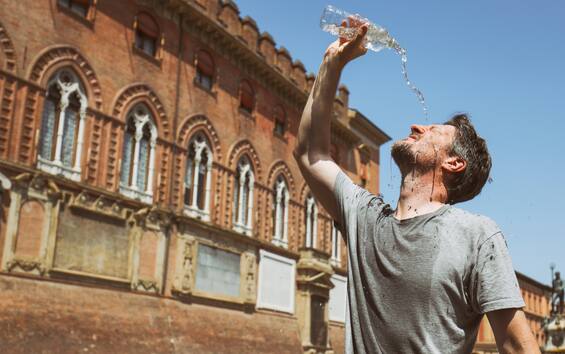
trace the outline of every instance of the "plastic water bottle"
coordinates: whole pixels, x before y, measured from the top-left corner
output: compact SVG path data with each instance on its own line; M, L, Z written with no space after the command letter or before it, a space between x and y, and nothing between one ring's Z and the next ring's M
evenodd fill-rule
M376 52L381 50L386 47L394 50L399 54L402 49L398 44L394 38L390 36L387 30L375 24L358 14L351 14L343 10L337 8L329 4L323 11L320 22L320 27L325 31L337 36L343 37L347 39L353 39L358 32L358 27L362 24L368 24L368 29L365 38L367 48ZM344 21L347 23L346 27L341 26Z
M359 26L366 23L368 27L365 39L365 44L368 49L378 52L384 48L393 49L401 58L401 71L407 85L416 95L422 107L426 120L428 120L428 109L423 94L408 77L407 64L407 51L399 45L393 37L391 37L387 30L375 24L358 14L351 14L343 10L341 10L329 4L323 11L320 22L320 27L325 31L337 36L343 37L350 40L354 38L359 30ZM341 25L345 22L346 26Z

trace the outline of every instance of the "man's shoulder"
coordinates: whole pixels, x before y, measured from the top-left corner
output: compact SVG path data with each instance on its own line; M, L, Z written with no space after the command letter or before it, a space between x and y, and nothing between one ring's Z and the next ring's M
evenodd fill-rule
M473 213L457 207L451 206L446 213L443 214L443 218L447 224L455 228L459 232L467 234L475 239L478 244L480 244L494 235L501 232L495 221L488 217L483 215Z

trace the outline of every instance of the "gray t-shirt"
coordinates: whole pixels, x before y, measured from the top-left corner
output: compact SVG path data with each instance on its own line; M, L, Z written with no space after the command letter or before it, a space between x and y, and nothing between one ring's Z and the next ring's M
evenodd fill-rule
M393 217L393 210L378 197L356 185L341 171L335 182L335 193L341 219L337 221L347 242L348 254L348 313L346 323L346 353L443 353L471 353L475 342L480 321L484 313L505 308L520 308L524 305L503 234L491 219L447 205L433 212L400 221Z

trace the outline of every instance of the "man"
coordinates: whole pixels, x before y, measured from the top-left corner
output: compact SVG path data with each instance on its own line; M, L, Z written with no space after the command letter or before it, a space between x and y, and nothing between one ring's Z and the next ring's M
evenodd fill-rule
M334 97L343 67L350 61L366 53L363 41L368 27L361 25L356 37L351 41L341 38L328 47L302 116L294 155L303 174L314 195L340 226L348 247L348 314L346 326L346 353L471 353L482 315L486 314L494 332L500 353L540 353L521 309L524 305L502 233L493 222L486 218L471 214L450 205L473 198L479 193L489 174L491 163L484 140L477 136L473 127L465 115L458 115L445 124L425 126L412 125L410 136L393 144L392 154L402 173L402 184L397 207L394 211L378 197L355 185L330 158L330 122Z

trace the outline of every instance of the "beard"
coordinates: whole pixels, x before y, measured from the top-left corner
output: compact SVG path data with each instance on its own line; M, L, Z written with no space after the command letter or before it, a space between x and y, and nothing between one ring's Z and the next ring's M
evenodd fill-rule
M437 162L438 152L433 145L426 144L422 146L419 144L411 143L401 140L394 143L391 148L391 153L392 157L399 168L403 177L410 173L418 172L418 173L422 174L432 170L436 167Z

